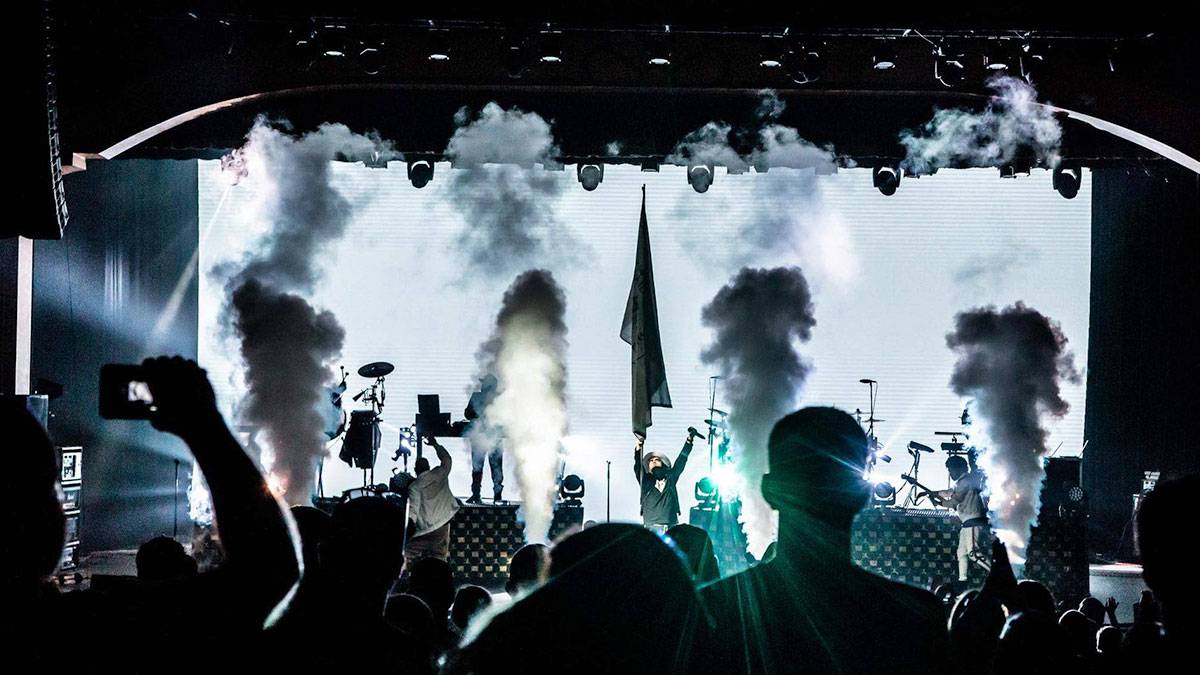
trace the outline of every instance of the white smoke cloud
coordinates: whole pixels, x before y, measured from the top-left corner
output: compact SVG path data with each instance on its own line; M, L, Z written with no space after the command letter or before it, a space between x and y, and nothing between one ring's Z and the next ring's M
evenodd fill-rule
M550 271L532 270L520 274L506 291L492 337L481 346L477 356L482 373L494 375L498 379L497 393L483 413L484 424L475 426L496 433L516 459L516 475L523 502L527 542L545 542L550 528L562 442L567 430L566 389L566 350L565 297ZM495 439L479 439L488 444Z
M1024 155L1051 169L1059 163L1062 134L1061 124L1050 109L1038 103L1036 90L1023 80L1009 76L997 76L987 83L995 94L982 112L954 109L941 109L917 132L906 130L900 134L900 141L907 151L901 167L910 174L921 175L943 168L996 167L1003 166Z
M455 168L451 180L453 205L464 217L464 227L458 241L466 256L466 278L478 273L494 278L507 276L532 265L545 265L554 260L569 258L577 247L555 216L555 206L565 184L563 172L545 170L557 166L558 148L549 123L535 113L503 108L494 102L487 104L476 117L464 108L454 117L457 128L444 152Z
M794 409L811 366L798 353L797 344L808 341L816 323L809 286L801 270L795 266L768 269L743 268L702 310L702 323L714 331L713 341L700 355L705 364L716 365L724 380L733 445L736 452L735 467L740 478L744 527L751 552L758 555L775 539L776 521L775 513L761 496L760 479L768 470L767 440L774 423Z
M1032 525L1036 523L1044 471L1042 463L1048 432L1042 424L1047 417L1063 417L1070 407L1059 391L1062 380L1078 383L1080 375L1075 368L1072 354L1066 350L1067 340L1056 322L1019 302L999 310L994 307L977 308L956 314L954 331L947 335L947 345L959 355L949 386L958 395L973 398L972 442L980 452L979 463L986 475L993 526L1004 540L1020 554L1027 546Z
M339 158L351 161L396 157L392 147L377 137L357 134L340 124L322 124L316 131L296 136L259 119L248 135L246 145L239 151L238 172L256 182L257 216L265 222L266 231L241 262L221 264L213 272L224 280L226 328L238 344L245 369L245 397L239 404L241 422L258 426L272 458L271 478L288 503L308 503L312 493L317 459L324 453L324 423L317 407L325 398L324 387L333 379L332 364L340 356L345 334L332 312L313 307L309 300L322 274L318 259L342 235L354 206L330 184L331 161Z
M741 131L723 122L711 122L682 138L666 161L675 164L708 164L727 167L729 174L714 181L714 187L702 196L686 194L675 204L674 215L691 222L720 219L710 225L684 229L684 244L702 264L732 271L745 266L801 263L817 281L843 286L856 279L860 266L846 222L823 199L819 176L837 171L838 161L831 147L821 147L801 137L795 128L772 122L784 111L784 104L772 90L762 90L756 116L762 125L755 129ZM727 181L749 181L750 198L735 198L735 191L722 191L719 186ZM736 176L754 167L756 175ZM708 232L712 235L700 239L695 232Z

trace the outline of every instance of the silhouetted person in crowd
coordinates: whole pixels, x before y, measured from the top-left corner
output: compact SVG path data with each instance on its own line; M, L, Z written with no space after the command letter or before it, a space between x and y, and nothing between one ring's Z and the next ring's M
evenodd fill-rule
M868 456L868 439L852 417L834 408L805 408L780 420L769 435L769 473L762 478L762 494L779 515L779 534L776 558L704 588L704 597L718 623L710 664L714 673L944 673L947 668L947 638L943 609L930 592L887 580L855 567L850 558L850 532L854 517L867 503L871 485L862 479Z
M388 596L385 604L384 619L391 626L408 636L420 645L433 645L437 640L438 630L434 620L433 614L427 604L417 596L405 593L399 593Z
M456 638L460 639L465 633L467 628L474 617L492 604L492 596L485 588L475 585L465 585L456 592L453 604L450 613L450 627Z
M600 524L565 538L552 548L549 578L543 586L525 595L502 611L490 616L477 635L458 652L449 656L445 673L520 673L553 671L568 673L685 673L698 671L698 646L708 641L708 621L682 561L660 538L638 526L619 524Z
M406 561L409 565L422 558L431 557L446 561L449 557L450 522L460 507L449 486L449 475L452 465L451 455L434 437L428 436L425 440L434 449L439 460L439 466L431 468L427 457L419 457L414 464L415 480L409 485L409 516L413 523L412 531L406 545L405 554Z
M449 645L448 626L448 617L450 608L454 600L455 592L452 570L446 561L435 558L423 558L414 562L408 570L407 577L402 585L405 592L420 598L429 608L433 617L435 627L436 647L443 648Z
M640 487L640 510L644 525L662 534L677 523L680 510L677 484L684 470L691 451L696 433L695 429L689 429L688 435L674 463L665 455L655 452L650 452L643 454L644 436L635 433L634 471Z
M0 538L4 588L5 644L19 644L29 672L62 667L64 621L73 626L69 653L87 658L88 669L95 672L136 671L143 666L157 670L161 663L171 663L174 673L202 666L171 657L181 644L205 644L226 653L237 653L259 634L265 620L296 583L300 567L287 516L269 490L263 478L228 429L216 406L214 394L205 374L195 363L178 357L147 359L143 364L146 381L156 406L150 421L155 428L178 435L189 446L207 481L226 558L220 569L186 578L101 592L93 590L59 594L47 583L62 554L63 526L53 448L45 432L26 411L5 408L2 421L10 446L2 488L8 508Z
M135 559L137 578L142 581L156 582L190 578L198 574L198 567L196 561L186 553L182 545L171 537L159 536L151 539L140 546Z
M523 546L514 553L510 559L508 566L508 577L505 587L506 592L511 596L515 596L522 592L527 592L540 586L549 564L549 555L548 548L543 544L536 543Z
M1076 669L1091 669L1094 660L1096 640L1095 636L1098 626L1081 612L1073 609L1062 613L1058 620L1058 627L1066 649Z
M308 645L371 645L373 659L392 670L427 672L431 669L431 653L426 645L419 644L390 626L384 619L384 609L389 590L403 567L402 545L405 526L404 511L384 498L370 496L356 498L338 505L328 523L328 530L318 547L320 575L293 605L293 611L270 635L270 648L264 655L265 662L281 670L297 669L308 672L345 666L345 654L336 649L302 647Z
M720 575L717 560L711 539L704 529L688 524L680 524L674 526L667 531L667 535L673 540L680 551L684 554L689 573L698 584L704 584L717 580Z
M1143 567L1143 578L1161 609L1161 619L1168 652L1181 657L1190 651L1189 640L1200 633L1200 585L1195 581L1194 542L1181 527L1194 507L1194 501L1200 493L1200 475L1192 475L1176 480L1161 482L1142 501L1136 516L1136 543Z
M1086 672L1073 666L1067 644L1053 617L1038 611L1021 611L1009 616L1001 632L999 646L996 656L993 673L1027 673L1031 675L1059 675L1063 673Z
M306 577L314 573L319 567L319 547L329 531L331 518L327 513L314 507L298 505L291 507L290 511L295 522L299 536Z
M1105 604L1101 602L1098 598L1088 595L1081 600L1077 609L1082 613L1098 627L1104 624L1105 618Z
M1016 593L1017 597L1015 611L1021 611L1028 612L1035 611L1055 621L1057 615L1057 605L1052 593L1045 585L1035 580L1023 579L1016 584Z

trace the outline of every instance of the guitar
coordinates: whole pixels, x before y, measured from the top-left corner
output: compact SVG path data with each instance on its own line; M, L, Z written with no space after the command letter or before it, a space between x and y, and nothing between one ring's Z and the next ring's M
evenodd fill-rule
M938 490L934 490L922 484L908 474L902 474L900 478L922 491L918 496L918 498L922 496L928 497L930 501L937 505L942 505L943 499L937 495Z

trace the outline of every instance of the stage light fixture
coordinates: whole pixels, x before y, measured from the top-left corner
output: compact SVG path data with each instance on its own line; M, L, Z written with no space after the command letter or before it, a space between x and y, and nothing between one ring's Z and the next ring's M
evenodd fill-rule
M720 499L720 490L715 480L710 477L706 476L696 482L694 489L694 496L700 509L713 510L718 506Z
M894 38L880 38L875 40L874 47L872 53L872 66L874 70L885 71L892 70L896 68L898 60Z
M530 59L529 56L529 50L524 40L517 38L513 38L507 41L504 52L503 61L505 69L509 77L513 79L519 79L528 71Z
M1082 170L1080 166L1059 166L1054 169L1052 176L1052 184L1055 190L1063 197L1067 199L1073 199L1078 193L1080 187Z
M895 505L897 491L894 486L887 482L878 482L873 485L872 492L872 501L875 505L882 506Z
M449 31L443 30L434 30L430 32L430 44L427 55L427 60L435 62L442 62L449 61L451 57L451 48L449 40Z
M961 85L966 78L965 55L948 43L941 43L934 49L934 76L944 87L953 88Z
M819 80L823 73L823 62L820 54L815 48L804 45L797 45L785 54L783 64L786 74L794 83L803 85Z
M409 160L407 164L407 175L413 186L418 189L425 187L433 179L434 171L434 164L432 160L427 158Z
M998 39L993 39L984 55L984 65L985 69L993 73L1009 71L1013 69L1014 61L1014 55L1006 40Z
M1030 175L1032 166L1028 163L1017 160L1014 161L999 168L1001 178L1015 178L1019 176L1026 176Z
M875 167L872 171L872 181L874 186L885 196L890 196L895 193L901 181L903 171L897 167L883 165Z
M783 39L777 36L764 35L762 43L759 50L759 66L765 68L771 69L782 68L787 50L784 44Z
M713 183L714 175L714 169L713 165L689 165L687 168L687 178L688 182L698 194L706 192Z
M538 62L546 64L558 64L563 62L563 44L562 33L559 31L545 31L539 34L538 43Z
M575 474L571 474L564 477L559 488L559 496L562 502L567 505L577 506L582 505L582 500L585 495L585 482L581 477Z
M577 167L577 178L579 182L586 191L594 191L603 180L604 170L603 164L590 163L588 164L580 163Z
M359 67L365 75L377 75L383 70L384 64L383 53L379 47L365 47L359 51L357 59Z
M656 34L652 36L649 42L647 60L647 64L658 67L670 66L672 57L670 26L665 25L662 34Z

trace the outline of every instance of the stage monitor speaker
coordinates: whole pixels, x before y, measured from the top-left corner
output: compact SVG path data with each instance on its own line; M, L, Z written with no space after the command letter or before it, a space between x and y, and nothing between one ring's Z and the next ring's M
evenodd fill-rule
M4 237L19 235L34 239L61 239L68 219L59 142L52 3L43 1L16 3L8 10L16 16L11 17L9 34L15 41L16 63L14 68L16 85L10 108L16 112L13 128L25 130L16 134L17 150L9 155L16 169L13 173L13 193L26 196L34 207L17 219L8 219L1 232Z

